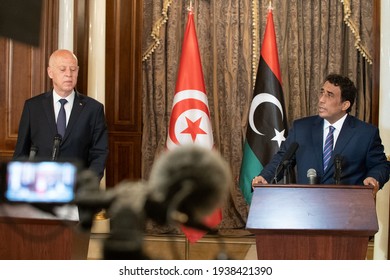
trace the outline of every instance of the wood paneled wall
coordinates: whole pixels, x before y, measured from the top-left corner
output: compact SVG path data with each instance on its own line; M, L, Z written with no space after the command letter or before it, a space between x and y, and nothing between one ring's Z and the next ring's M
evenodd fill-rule
M106 2L106 101L105 107L109 130L109 147L110 151L106 171L106 181L107 187L111 187L122 180L127 179L138 180L141 176L141 167L142 115L142 21L143 1L139 0L113 0Z
M58 28L58 9L59 5L58 0L43 0L42 4L43 8L41 19L40 46L34 47L8 38L0 37L0 78L0 160L5 161L11 159L16 144L19 122L25 100L46 91L50 86L50 80L47 76L46 71L47 64L50 53L57 48Z
M88 88L87 90L88 82L88 52L89 48L88 44L89 38L89 0L78 0L74 2L74 15L75 13L74 22L74 52L78 59L79 66L80 66L78 75L77 90L84 94L88 94Z

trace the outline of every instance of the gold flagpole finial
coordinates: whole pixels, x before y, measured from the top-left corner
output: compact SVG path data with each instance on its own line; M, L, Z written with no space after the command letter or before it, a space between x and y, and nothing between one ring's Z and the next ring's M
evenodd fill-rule
M268 10L273 10L272 4L272 0L269 0Z
M190 0L189 7L186 9L190 12L193 12L193 0Z

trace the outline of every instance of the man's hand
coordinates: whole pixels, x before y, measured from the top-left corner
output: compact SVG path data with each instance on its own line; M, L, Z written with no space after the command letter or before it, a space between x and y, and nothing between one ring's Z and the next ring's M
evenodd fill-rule
M376 196L377 191L378 193L379 187L379 183L375 178L371 177L367 177L363 182L364 185L369 185L373 187L373 191L372 192L375 199Z
M261 176L257 176L253 178L252 181L252 191L254 188L254 184L268 184L268 183L265 178L264 178Z
M268 182L261 176L257 176L253 178L252 183L252 187L253 189L253 185L256 184L268 184Z

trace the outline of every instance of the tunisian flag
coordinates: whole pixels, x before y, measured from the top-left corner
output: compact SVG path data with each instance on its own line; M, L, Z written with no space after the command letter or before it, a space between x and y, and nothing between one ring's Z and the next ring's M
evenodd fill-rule
M251 204L252 194L252 179L259 174L265 165L270 161L272 157L279 149L282 143L287 138L287 125L281 77L273 18L272 9L269 9L263 43L261 47L261 53L251 106L249 114L245 141L239 182L241 190L248 204Z
M192 10L188 15L188 19L184 36L176 86L168 132L167 147L169 151L181 145L190 144L197 144L209 149L213 149L214 145L212 129L207 97L206 93L201 62ZM204 231L182 226L182 230L190 242L197 242L206 232ZM204 224L211 228L217 226L222 219L222 214L220 208L211 215L205 218Z

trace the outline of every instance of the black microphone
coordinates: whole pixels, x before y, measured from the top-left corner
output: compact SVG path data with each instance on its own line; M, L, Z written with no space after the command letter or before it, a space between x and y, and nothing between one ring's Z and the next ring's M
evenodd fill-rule
M57 160L59 153L59 147L61 143L62 139L62 136L60 134L56 134L54 138L52 154L52 159L53 161Z
M275 179L277 178L281 171L285 169L290 163L291 160L299 146L300 145L296 142L293 142L285 153L278 166L275 173Z
M146 214L160 224L177 223L202 230L208 229L203 223L205 218L225 202L228 196L228 190L232 185L233 179L228 165L217 151L207 149L203 147L195 145L184 145L164 153L154 164L151 171L148 186L150 189L149 195L145 205Z
M29 158L30 161L34 160L35 157L38 151L38 147L37 147L33 145L32 145L30 149Z
M334 160L335 170L334 174L335 184L340 184L341 177L342 171L342 162L343 158L340 154L336 154Z
M307 171L307 176L309 180L309 184L316 184L317 177L317 173L315 169L311 168Z

